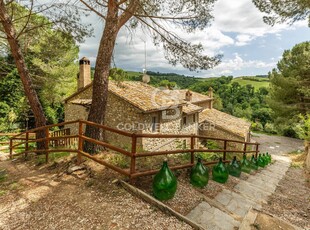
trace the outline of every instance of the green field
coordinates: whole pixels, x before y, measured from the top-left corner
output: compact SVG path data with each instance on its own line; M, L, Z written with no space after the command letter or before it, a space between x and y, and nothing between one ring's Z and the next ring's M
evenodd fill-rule
M237 77L232 80L232 82L236 82L240 84L242 86L246 86L244 85L251 84L253 87L254 85L255 90L257 90L261 87L265 87L269 88L269 79L263 78L259 78L262 80L260 81L256 81L245 79L244 79L241 77Z
M163 73L153 73L156 75L150 74L151 78L151 84L155 85L160 81L164 79L175 82L180 86L183 88L188 88L194 84L203 81L210 81L216 79L216 77L206 78L199 78L187 77L183 75L173 74L174 73L169 74ZM254 86L255 90L257 90L261 87L265 87L269 88L269 80L267 77L249 76L245 76L241 77L237 77L233 79L231 83L236 82L240 84L242 86L249 84L253 86ZM126 71L126 72L131 80L135 79L135 80L139 79L138 76L142 75L142 73L140 72L130 71Z

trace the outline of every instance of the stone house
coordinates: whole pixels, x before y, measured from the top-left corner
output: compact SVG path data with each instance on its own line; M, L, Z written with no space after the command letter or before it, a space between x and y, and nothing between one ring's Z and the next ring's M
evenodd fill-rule
M219 111L213 108L213 94L211 89L207 95L201 94L187 90L179 90L159 89L142 82L132 81L117 82L110 80L109 87L106 118L105 123L107 126L131 132L144 133L179 134L196 134L240 140L245 141L249 141L249 135L250 123ZM65 121L69 121L79 119L87 119L88 114L92 99L92 86L90 74L90 61L83 57L80 61L80 71L78 79L78 91L69 97L65 99ZM167 140L159 139L138 138L138 146L145 150L163 150L179 145L183 146L190 144L185 140L181 140L171 139ZM121 143L123 148L130 148L132 139L109 132L108 131L106 135L108 143ZM72 134L76 134L79 128L75 125L68 125Z

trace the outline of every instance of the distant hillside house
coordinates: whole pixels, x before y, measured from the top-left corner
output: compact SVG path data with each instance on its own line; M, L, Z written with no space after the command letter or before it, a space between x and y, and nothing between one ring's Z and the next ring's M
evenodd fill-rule
M187 90L179 90L159 89L142 82L131 81L117 82L110 80L109 85L108 103L107 107L105 125L130 132L145 133L180 134L197 134L221 138L234 139L244 141L250 141L250 123L212 108L213 100L213 94L212 89L205 95ZM80 61L80 71L78 79L78 91L69 97L65 99L65 121L69 121L79 119L83 119L87 120L89 110L92 100L92 85L90 75L90 61L84 57ZM186 140L181 140L143 139L139 138L139 146L145 150L169 149L172 145L184 146ZM107 132L107 141L111 143L121 143L125 149L131 147L131 139L113 133ZM73 125L66 126L71 129L71 134L76 134L78 131L78 127Z

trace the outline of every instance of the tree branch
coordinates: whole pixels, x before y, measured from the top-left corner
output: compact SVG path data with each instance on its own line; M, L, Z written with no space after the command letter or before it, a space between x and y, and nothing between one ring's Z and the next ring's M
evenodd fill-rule
M33 8L33 4L34 4L33 0L31 2L31 6L29 11L30 11L27 17L27 20L21 31L17 34L17 39L21 36L27 27L30 21L31 15L32 17Z
M106 16L102 14L98 11L96 10L90 5L83 0L80 0L80 2L81 2L90 10L94 12L99 16L105 20L106 20Z
M118 29L120 29L134 14L135 10L136 10L139 3L139 0L131 0L128 6L120 16L118 22ZM118 6L120 5L117 5L118 9L119 8Z
M123 4L129 0L120 0L118 4L116 5L119 6Z

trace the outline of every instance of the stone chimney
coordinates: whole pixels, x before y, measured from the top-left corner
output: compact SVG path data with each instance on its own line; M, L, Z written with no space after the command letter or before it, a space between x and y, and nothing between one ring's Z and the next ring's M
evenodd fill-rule
M208 91L208 96L211 98L213 98L213 88L211 86Z
M210 102L210 109L214 108L213 107L213 99L214 101L213 96L213 89L211 86L208 91L208 95L212 100Z
M91 83L91 73L90 60L85 57L83 57L79 62L79 70L80 70L78 75L78 79L77 83L78 91L85 87L87 85Z
M191 101L192 99L192 93L188 90L185 95L185 100L187 101Z

